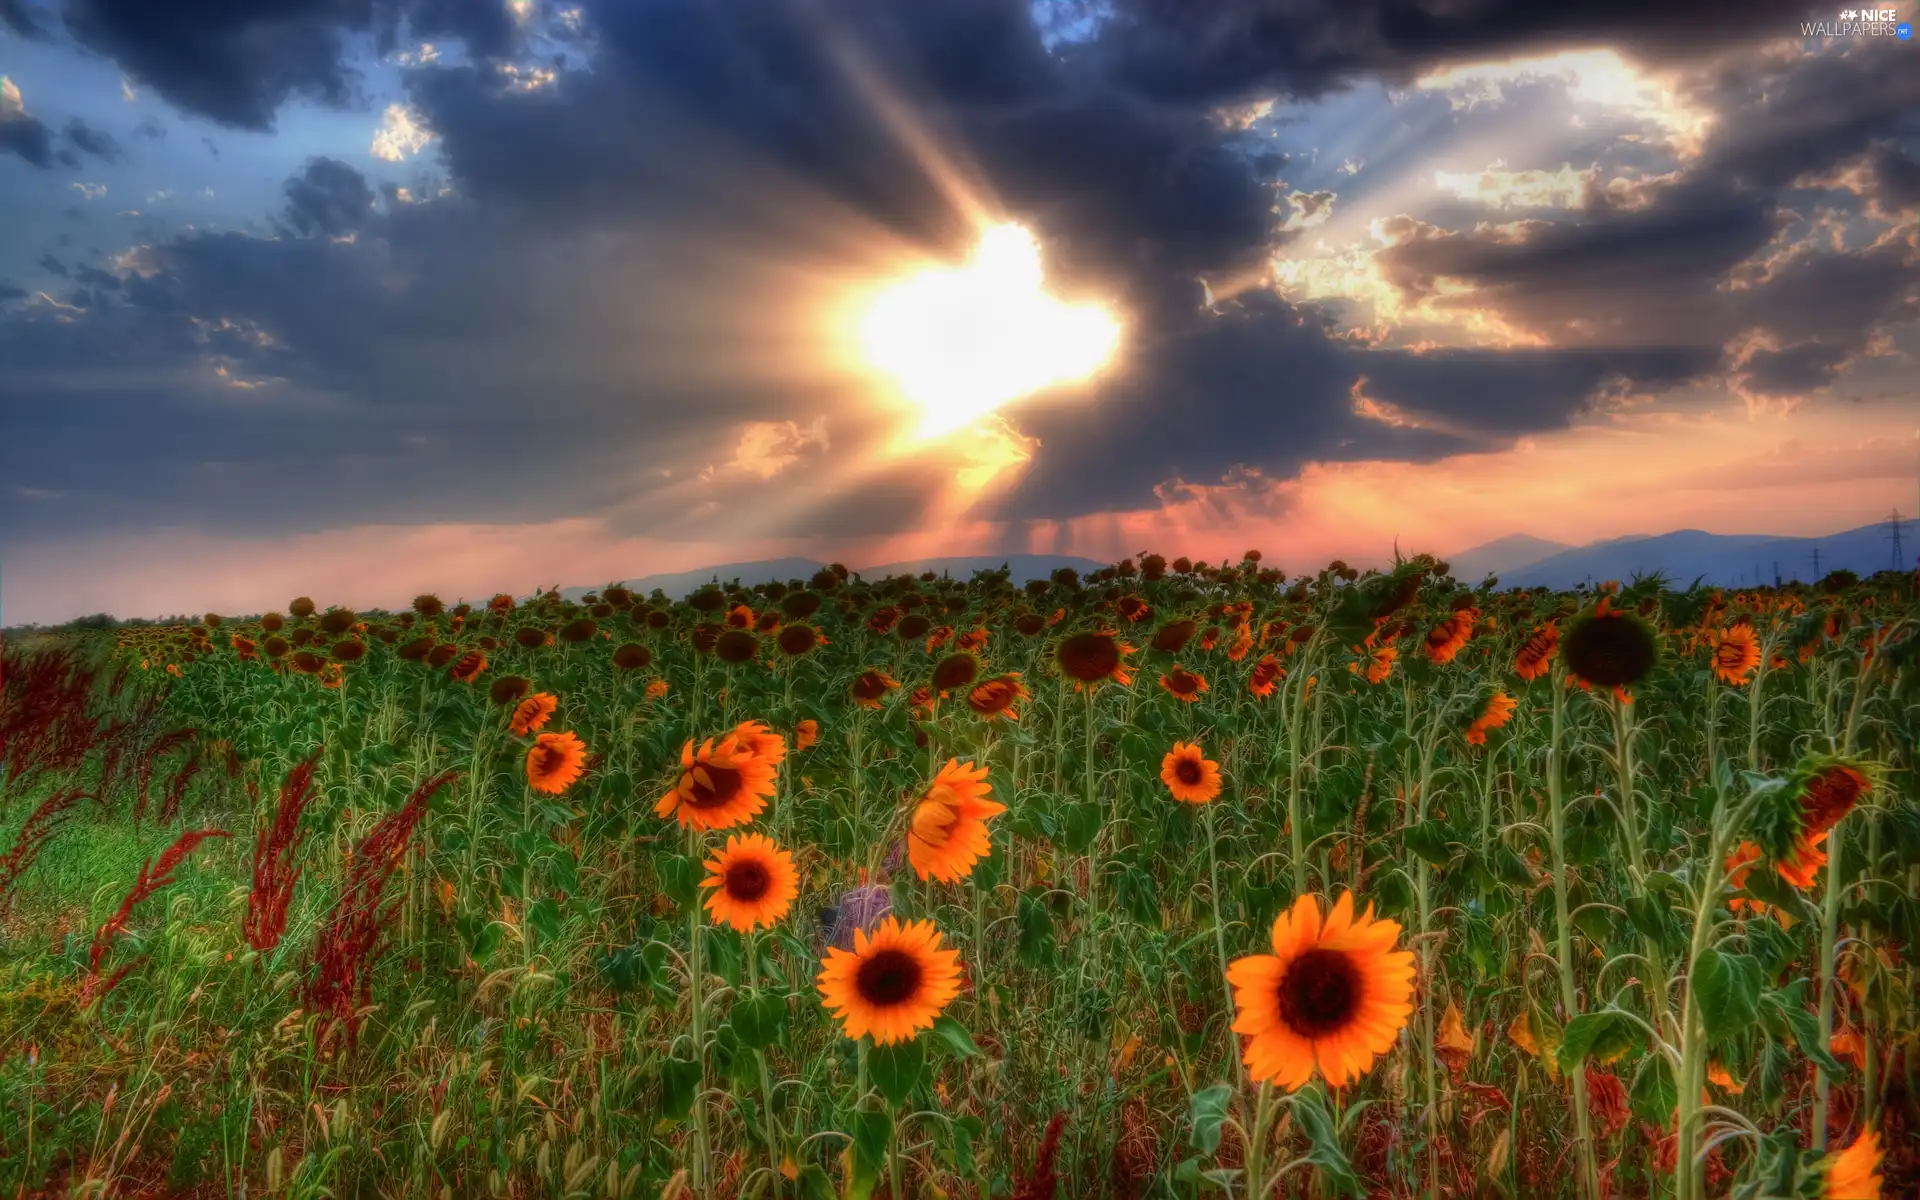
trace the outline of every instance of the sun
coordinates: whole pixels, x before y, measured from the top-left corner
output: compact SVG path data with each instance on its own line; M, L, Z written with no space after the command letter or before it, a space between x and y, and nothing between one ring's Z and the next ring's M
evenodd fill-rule
M924 440L962 429L1008 402L1051 387L1088 381L1112 359L1120 339L1120 324L1103 305L1065 303L1046 292L1038 249L1030 232L1018 225L1004 224L986 229L971 261L961 266L929 269L886 288L873 299L859 322L859 343L867 364L890 379L901 395L921 411L917 437Z

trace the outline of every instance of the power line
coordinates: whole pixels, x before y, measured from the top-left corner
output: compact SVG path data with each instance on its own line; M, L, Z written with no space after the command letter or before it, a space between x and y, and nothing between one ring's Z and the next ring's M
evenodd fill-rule
M1896 507L1890 515L1889 520L1891 531L1887 538L1892 543L1892 569L1899 570L1903 561L1901 551L1901 532L1902 518L1899 511Z

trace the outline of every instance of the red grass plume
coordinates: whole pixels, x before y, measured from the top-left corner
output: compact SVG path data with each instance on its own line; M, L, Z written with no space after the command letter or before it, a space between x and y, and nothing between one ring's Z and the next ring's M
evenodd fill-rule
M322 750L317 748L312 755L294 767L282 785L271 826L263 833L257 834L253 852L253 876L242 930L250 946L263 953L276 947L285 931L287 912L301 868L297 860L308 831L301 826L302 818L316 795L312 780Z
M0 862L0 905L4 905L10 897L18 880L32 864L46 844L59 830L81 801L90 795L78 788L69 788L50 795L30 814L17 836L14 847Z
M205 839L230 837L228 831L206 829L185 832L156 859L149 858L143 865L133 886L125 896L116 912L97 930L89 955L89 969L82 988L83 998L103 997L117 985L134 964L121 968L102 985L99 974L116 935L124 931L137 904L174 881L173 872Z
M7 656L0 654L0 758L9 790L23 787L41 775L76 771L102 738L101 721L91 711L96 674L67 651Z
M401 861L434 793L461 775L456 771L445 771L422 782L399 809L385 816L355 847L347 881L315 942L313 970L303 992L307 1009L327 1015L322 1035L336 1024L342 1028L350 1048L356 1038L359 1013L370 1002L373 969L386 949L386 937L402 900L385 898L386 887Z
M1066 1113L1057 1113L1050 1121L1035 1160L1033 1169L1018 1185L1013 1200L1054 1200L1058 1183L1055 1162L1067 1117Z

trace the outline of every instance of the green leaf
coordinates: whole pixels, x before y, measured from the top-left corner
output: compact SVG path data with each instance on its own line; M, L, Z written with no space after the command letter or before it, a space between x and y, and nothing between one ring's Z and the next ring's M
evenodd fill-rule
M1643 1039L1642 1030L1628 1015L1617 1009L1605 1009L1598 1012L1581 1015L1568 1022L1562 1031L1557 1057L1562 1069L1570 1072L1579 1067L1589 1056L1609 1060L1639 1047Z
M1101 824L1101 812L1098 803L1080 801L1063 806L1060 816L1060 829L1057 841L1059 846L1068 853L1079 854L1086 852L1099 832Z
M969 1115L955 1118L950 1122L950 1160L956 1172L964 1177L972 1176L976 1170L973 1147L984 1131L984 1122L978 1117Z
M661 1109L664 1118L671 1121L685 1120L689 1115L700 1084L701 1068L699 1062L668 1058L661 1061L658 1074L662 1095Z
M1643 1121L1664 1128L1670 1124L1677 1102L1677 1088L1668 1059L1660 1053L1652 1053L1643 1058L1635 1074L1629 1090L1629 1102L1633 1113Z
M940 1044L957 1057L965 1058L982 1056L982 1052L965 1027L952 1016L942 1015L936 1019L933 1029L933 1034Z
M525 915L526 925L543 941L551 941L559 934L561 923L560 909L556 901L549 897L542 897L529 906Z
M788 1012L785 997L772 993L763 992L737 1000L731 1008L730 1022L740 1042L750 1050L763 1051L779 1040L786 1028Z
M1818 923L1819 914L1800 892L1764 863L1758 863L1750 870L1740 889L1747 897L1778 909L1796 920Z
M1319 1168L1324 1179L1347 1196L1358 1198L1366 1194L1339 1141L1333 1120L1318 1088L1311 1088L1295 1094L1292 1112L1310 1140L1311 1148L1304 1158Z
M1404 846L1435 867L1444 867L1450 864L1453 856L1450 848L1448 831L1442 823L1431 819L1404 829L1402 835Z
M893 1117L884 1110L865 1110L853 1113L851 1120L855 1164L877 1171L884 1164L887 1150L893 1132Z
M1221 1128L1233 1095L1233 1089L1230 1084L1220 1083L1194 1093L1190 1101L1190 1117L1192 1124L1191 1145L1209 1155L1218 1149L1221 1138Z
M1759 1001L1763 980L1758 962L1750 955L1724 953L1708 947L1700 955L1693 969L1692 990L1710 1041L1719 1041L1753 1024L1759 1016Z
M1034 968L1051 965L1055 956L1052 916L1045 903L1030 892L1023 892L1018 899L1018 955L1023 965Z
M920 1082L925 1066L925 1052L923 1044L917 1038L885 1046L875 1046L869 1051L867 1060L869 1077L885 1098L895 1106L902 1106Z
M694 902L700 890L699 885L702 875L701 865L690 858L677 855L664 855L655 859L655 867L659 877L662 891L677 904L684 906Z
M1832 1077L1845 1077L1848 1073L1846 1067L1833 1057L1825 1039L1821 1038L1817 1015L1797 1006L1786 1009L1783 1014L1791 1030L1795 1043L1802 1053L1813 1060Z

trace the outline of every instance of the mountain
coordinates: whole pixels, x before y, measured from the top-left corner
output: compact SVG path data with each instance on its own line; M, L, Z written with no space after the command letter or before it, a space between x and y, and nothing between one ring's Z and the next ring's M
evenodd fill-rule
M1488 574L1504 577L1507 573L1575 548L1567 544L1522 534L1514 534L1464 550L1447 557L1454 579L1475 585Z
M899 574L946 573L959 580L969 580L976 571L1008 567L1015 586L1036 578L1048 578L1057 567L1070 566L1083 574L1110 564L1073 556L1009 554L931 558L852 568L868 581ZM806 580L828 564L805 558L778 559L724 564L687 571L646 576L620 581L631 590L642 596L657 588L677 600L716 579L725 585L736 580L747 587L771 581ZM562 588L563 597L576 601L597 587L578 586Z
M1864 577L1893 565L1888 524L1880 523L1821 537L1713 534L1697 530L1683 530L1655 536L1612 540L1572 549L1499 574L1501 586L1568 588L1590 581L1629 580L1635 575L1661 571L1675 587L1688 587L1697 576L1714 586L1737 587L1773 582L1776 570L1781 581L1813 582L1834 569L1849 569ZM1913 566L1906 547L1920 548L1920 530L1903 543L1903 567ZM1816 573L1813 559L1817 549L1819 566ZM1468 578L1456 567L1456 578Z

